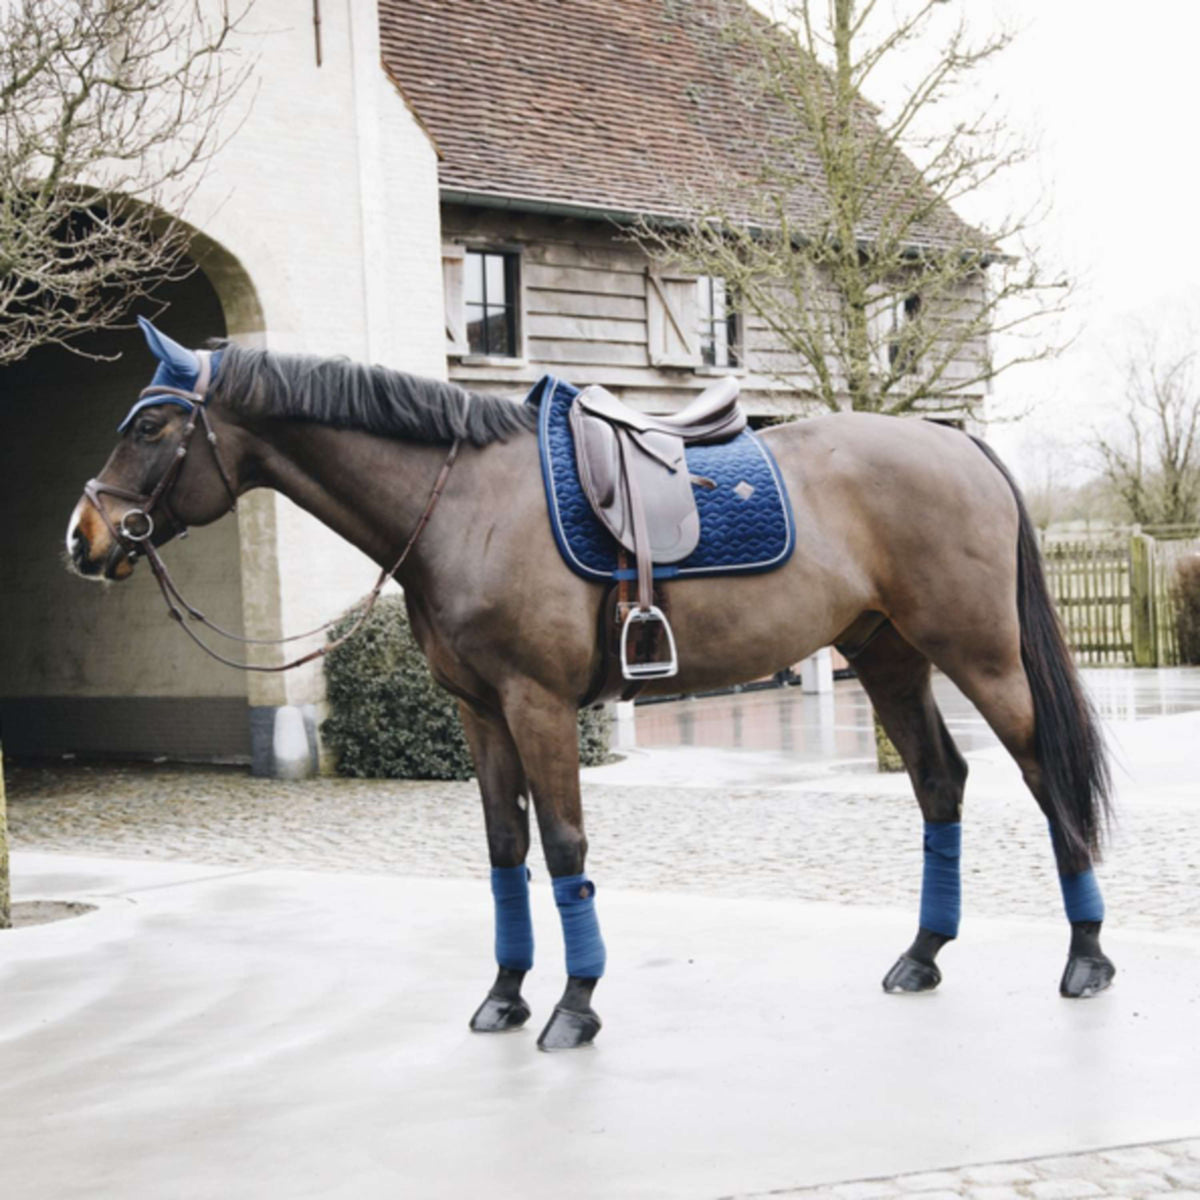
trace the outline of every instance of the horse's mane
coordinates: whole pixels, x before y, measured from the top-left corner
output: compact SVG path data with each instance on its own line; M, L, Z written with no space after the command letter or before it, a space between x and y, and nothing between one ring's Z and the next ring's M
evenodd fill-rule
M375 365L362 365L345 359L283 354L225 343L220 346L221 357L210 394L213 400L245 415L299 419L330 426L431 443L448 443L459 437L481 446L533 428L536 418L532 411L503 397L467 391L455 384L416 376Z

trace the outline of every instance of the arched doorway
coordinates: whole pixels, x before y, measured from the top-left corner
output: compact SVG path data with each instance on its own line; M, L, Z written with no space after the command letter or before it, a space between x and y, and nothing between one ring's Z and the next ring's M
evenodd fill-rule
M108 586L82 581L64 569L65 523L86 479L97 473L116 439L115 427L154 369L140 332L94 334L81 347L117 361L96 363L59 348L42 348L0 374L0 722L7 757L101 757L249 761L250 738L245 677L202 656L169 622L153 579L143 566L126 584ZM204 267L162 290L161 326L186 345L203 345L209 338L262 330L255 292L236 261L209 242L198 238L196 258ZM183 592L214 620L237 632L243 627L242 583L237 519L229 518L190 535L183 554L170 545L164 552Z

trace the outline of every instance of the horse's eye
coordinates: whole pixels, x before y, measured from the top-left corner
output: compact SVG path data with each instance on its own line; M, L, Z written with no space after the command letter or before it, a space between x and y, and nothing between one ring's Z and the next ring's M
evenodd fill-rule
M158 421L152 418L144 418L137 421L134 427L135 434L140 438L148 439L158 433L162 427Z

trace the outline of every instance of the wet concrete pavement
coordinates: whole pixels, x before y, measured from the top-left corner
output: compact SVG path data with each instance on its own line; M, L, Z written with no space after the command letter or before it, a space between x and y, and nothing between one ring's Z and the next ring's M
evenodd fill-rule
M1198 1132L1200 1073L1183 1068L1196 1054L1200 941L1175 935L1114 933L1108 943L1122 970L1118 989L1092 1002L1062 1002L1054 992L1064 947L1060 929L1022 921L976 922L939 994L888 998L878 988L878 967L910 931L907 913L796 902L740 900L611 889L601 893L611 969L595 1001L607 1024L595 1048L567 1055L540 1056L532 1043L562 984L556 920L546 883L533 890L540 965L527 984L534 1028L489 1039L469 1034L465 1023L488 978L487 883L151 863L21 854L16 865L22 894L80 897L99 906L92 916L8 934L0 977L0 1105L0 1193L39 1200L282 1197L504 1197L662 1200L756 1196L873 1178L834 1195L975 1195L976 1176L954 1191L942 1171L1137 1143L1180 1142ZM1112 1160L1030 1167L1030 1197L1127 1194L1131 1177L1153 1175L1156 1189L1187 1195L1194 1145L1160 1149L1156 1170Z
M597 1002L607 1024L595 1051L563 1059L535 1055L532 1032L489 1042L468 1036L464 1022L486 983L489 934L486 858L475 786L326 780L284 785L228 771L142 768L16 771L10 796L18 896L97 902L97 914L7 935L1 949L0 1095L21 1119L0 1130L0 1193L21 1196L411 1196L525 1195L640 1196L972 1196L975 1200L1200 1193L1200 1024L1200 827L1193 755L1200 740L1200 671L1086 674L1117 751L1121 822L1101 876L1109 906L1106 943L1120 967L1115 990L1091 1003L1064 1003L1054 993L1067 939L1043 822L1010 761L941 680L938 695L969 761L963 937L942 954L947 980L933 997L885 998L877 982L914 927L920 868L920 819L905 778L871 774L869 711L853 682L822 698L786 690L638 708L637 743L619 763L585 772L585 806L611 966ZM539 1026L561 985L559 936L534 852L540 963L530 987Z

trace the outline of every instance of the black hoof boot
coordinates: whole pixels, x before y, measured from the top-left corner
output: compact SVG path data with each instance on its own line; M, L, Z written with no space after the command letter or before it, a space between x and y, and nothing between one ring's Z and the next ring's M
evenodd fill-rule
M602 1026L602 1022L590 1005L590 997L597 981L593 979L582 979L571 977L561 1000L555 1008L549 1021L538 1038L537 1045L540 1050L548 1052L580 1048L591 1044Z
M484 1001L471 1018L469 1025L471 1030L478 1033L492 1033L512 1031L521 1028L529 1019L531 1010L519 993L524 972L500 968L496 982Z
M949 939L943 935L924 929L920 929L914 943L897 961L884 978L882 985L884 991L890 994L906 994L931 991L941 983L942 975L934 960L937 953Z
M1060 995L1066 998L1091 998L1110 987L1116 972L1115 966L1099 947L1100 922L1080 922L1072 924L1072 937L1068 960L1060 984Z

